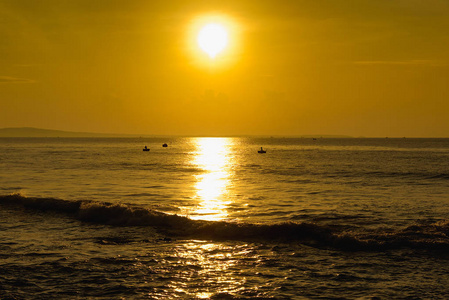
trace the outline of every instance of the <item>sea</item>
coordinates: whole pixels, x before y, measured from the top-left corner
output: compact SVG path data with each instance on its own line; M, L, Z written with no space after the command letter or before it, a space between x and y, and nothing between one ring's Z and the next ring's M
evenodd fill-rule
M248 138L143 137L139 138L0 138L0 299L449 299L449 139L381 138ZM262 146L266 153L257 153ZM146 145L151 151L142 151Z

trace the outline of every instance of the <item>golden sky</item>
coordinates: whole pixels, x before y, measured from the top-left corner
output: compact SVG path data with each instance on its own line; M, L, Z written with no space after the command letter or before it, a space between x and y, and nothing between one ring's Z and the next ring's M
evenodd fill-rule
M31 127L88 132L208 136L329 134L357 136L374 136L449 137L449 0L282 0L272 1L229 0L225 1L133 0L0 0L0 127ZM196 39L201 26L209 22L217 22L226 27L229 37L228 47L213 59L199 49Z

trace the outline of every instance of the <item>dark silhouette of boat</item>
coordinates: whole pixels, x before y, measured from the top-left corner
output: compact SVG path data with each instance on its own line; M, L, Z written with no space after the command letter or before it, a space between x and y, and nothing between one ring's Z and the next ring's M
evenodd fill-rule
M143 151L150 151L149 147L148 149L146 145L143 149Z
M263 150L262 146L258 152L259 153L266 153L266 150Z
M163 147L167 147L169 146L165 143L161 146Z

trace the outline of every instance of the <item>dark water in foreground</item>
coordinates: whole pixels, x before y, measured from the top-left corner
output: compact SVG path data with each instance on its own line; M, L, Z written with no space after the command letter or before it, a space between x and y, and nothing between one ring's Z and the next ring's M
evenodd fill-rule
M83 299L87 298L162 299L170 298L193 299L443 299L449 298L449 139L260 139L181 138L177 139L0 139L0 299ZM261 146L268 150L266 154L256 153ZM148 152L142 152L144 144L152 149ZM170 147L160 147L166 141Z

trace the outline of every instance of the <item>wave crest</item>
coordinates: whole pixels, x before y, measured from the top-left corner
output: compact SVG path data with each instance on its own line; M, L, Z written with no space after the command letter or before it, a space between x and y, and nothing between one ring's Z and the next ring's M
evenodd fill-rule
M183 238L197 238L219 240L267 241L296 242L320 248L331 248L350 251L380 251L405 248L449 251L449 220L442 220L422 222L399 230L365 230L351 231L314 223L304 223L289 222L274 224L258 224L193 220L186 217L164 213L140 207L102 202L84 201L70 201L52 198L43 198L25 197L19 194L0 196L0 205L6 205L22 207L33 210L62 213L73 217L81 221L117 226L149 226L154 227L160 232L166 235Z

